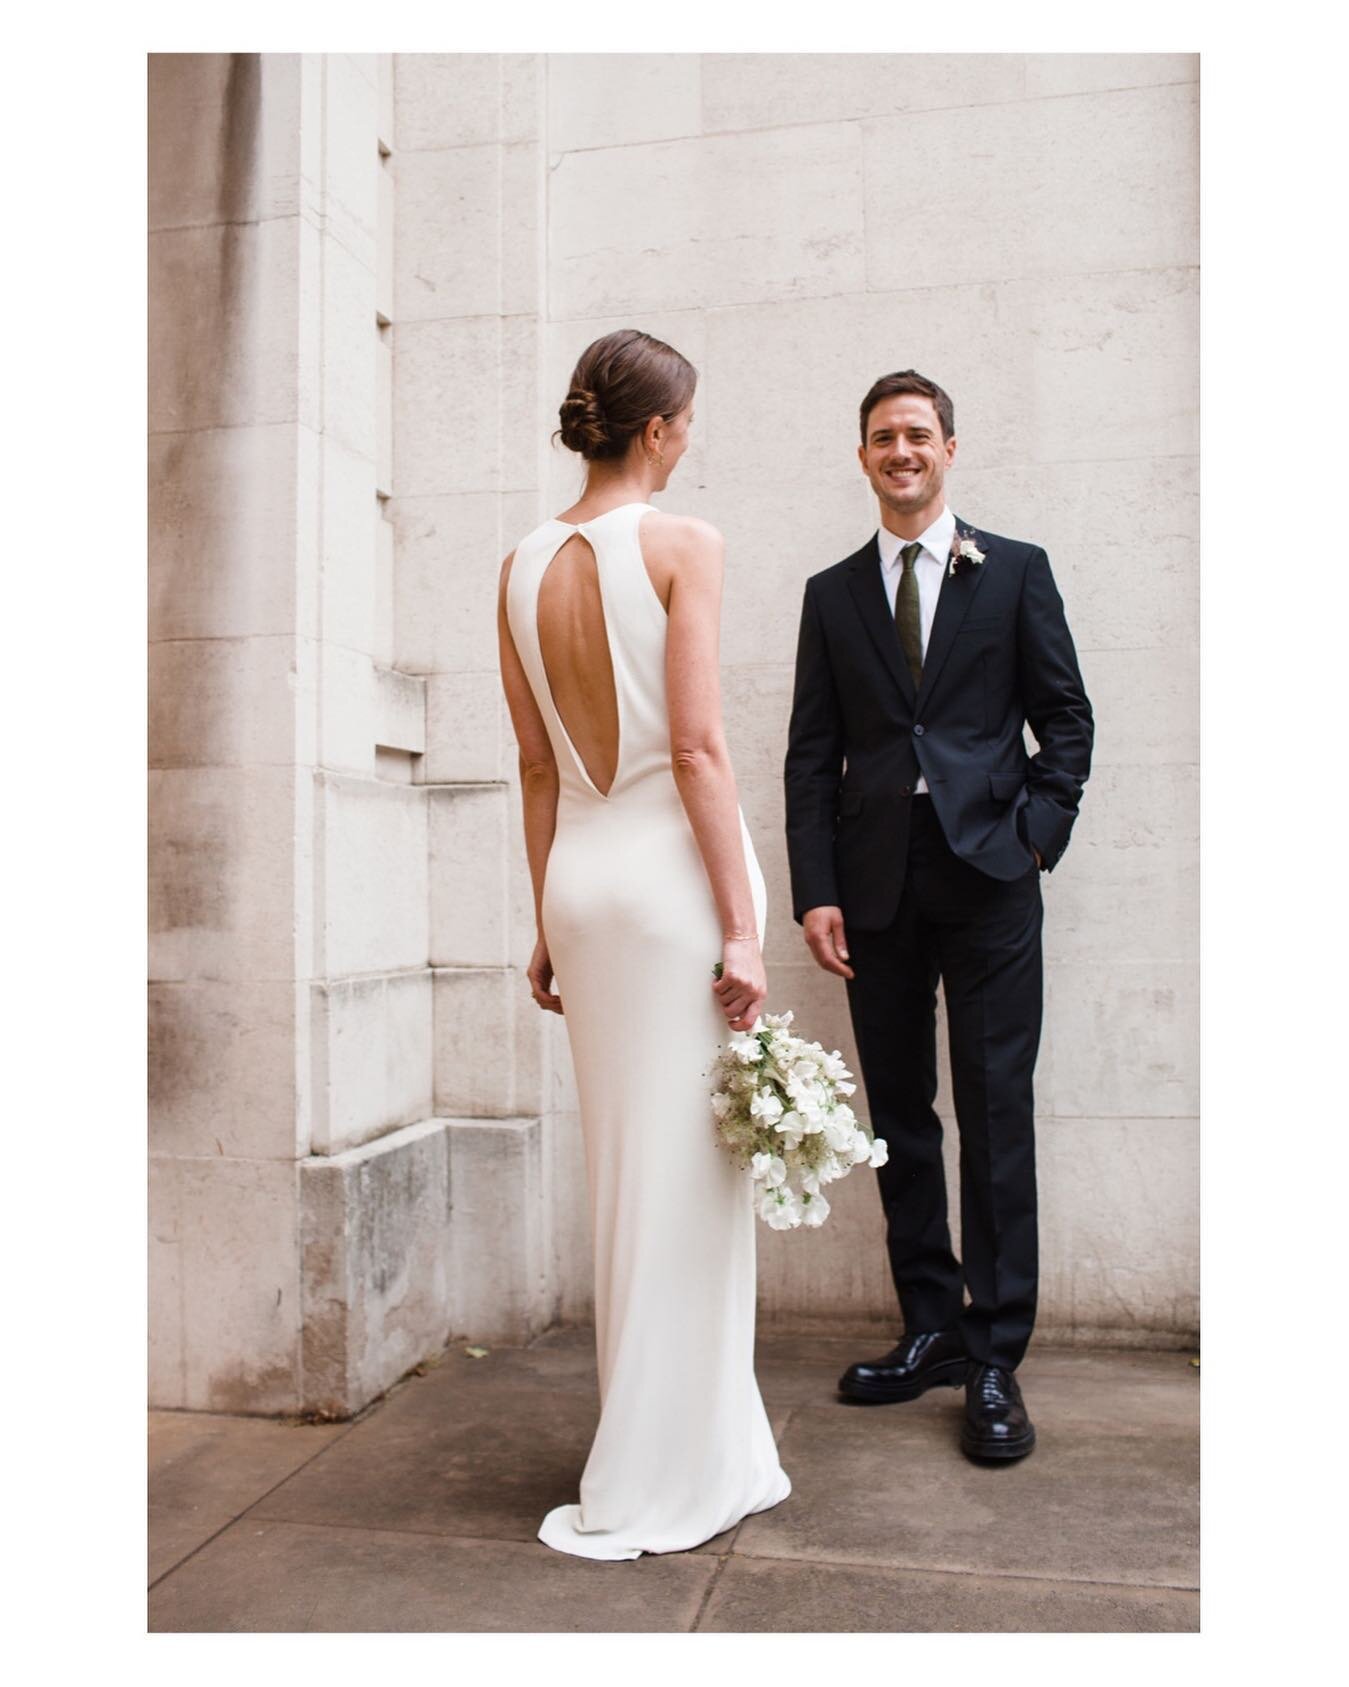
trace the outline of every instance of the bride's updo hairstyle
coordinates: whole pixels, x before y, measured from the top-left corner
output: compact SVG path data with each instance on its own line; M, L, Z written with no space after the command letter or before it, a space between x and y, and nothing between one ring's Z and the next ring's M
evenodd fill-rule
M593 342L582 354L571 377L570 388L559 410L560 426L554 437L589 462L622 457L632 439L657 414L668 422L691 402L698 374L691 364L671 346L639 330L627 329L613 332Z

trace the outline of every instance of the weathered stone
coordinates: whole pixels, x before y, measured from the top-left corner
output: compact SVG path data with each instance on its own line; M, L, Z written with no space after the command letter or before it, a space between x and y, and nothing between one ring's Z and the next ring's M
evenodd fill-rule
M507 915L506 788L498 785L471 786L425 786L429 809L431 961L436 967L505 965L508 936Z
M431 975L428 969L333 980L312 985L313 1114L312 1153L334 1155L397 1127L432 1115Z
M626 148L645 142L698 135L702 126L700 106L701 62L700 55L671 53L565 53L548 55L549 147L552 153L605 147Z
M320 940L321 970L331 976L425 966L428 958L427 815L425 795L420 789L325 773L320 776L323 882Z
M453 1291L450 1154L446 1121L429 1118L337 1155L312 1157L299 1163L299 1189L304 1214L300 1270L304 1301L302 1364L304 1410L339 1417L350 1415L444 1343Z

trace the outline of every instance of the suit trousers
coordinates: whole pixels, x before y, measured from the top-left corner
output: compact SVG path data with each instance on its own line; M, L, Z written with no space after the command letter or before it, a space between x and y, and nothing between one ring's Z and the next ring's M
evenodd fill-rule
M872 1126L888 1143L889 1161L876 1172L886 1221L889 1261L907 1333L959 1328L971 1359L1012 1370L1024 1355L1035 1317L1038 1271L1033 1079L1042 1023L1042 901L1037 867L1012 882L997 881L962 861L949 848L929 796L913 797L904 883L896 919L883 931L846 931L854 978L848 982L849 1002ZM936 987L940 977L946 1002L954 1104L960 1142L961 1265L951 1249L940 1119L937 1114Z

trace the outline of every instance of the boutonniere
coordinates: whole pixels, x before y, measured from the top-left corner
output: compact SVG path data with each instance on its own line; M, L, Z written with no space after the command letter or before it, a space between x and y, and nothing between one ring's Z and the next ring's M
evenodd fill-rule
M974 533L963 532L957 528L952 541L949 563L949 573L954 576L960 569L977 567L985 561L985 553L979 549Z

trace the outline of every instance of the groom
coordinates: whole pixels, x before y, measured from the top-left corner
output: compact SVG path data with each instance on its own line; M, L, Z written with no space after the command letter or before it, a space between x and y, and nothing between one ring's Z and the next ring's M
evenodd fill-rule
M889 1162L878 1170L890 1263L903 1317L904 1339L884 1357L851 1365L838 1384L845 1399L871 1403L912 1399L936 1384L966 1385L962 1448L973 1460L1021 1458L1036 1441L1014 1374L1031 1336L1038 1288L1032 1084L1042 1013L1040 872L1052 870L1065 851L1089 768L1094 726L1063 607L1042 548L974 528L947 509L943 481L956 452L952 399L932 381L912 370L880 377L862 401L860 462L880 504L881 529L857 552L806 582L785 773L788 844L795 916L818 965L845 978L872 1124L889 1145ZM939 976L946 1000L960 1157L961 1263L951 1251L937 1094L935 1004ZM1039 748L1029 756L1022 737L1028 721Z

